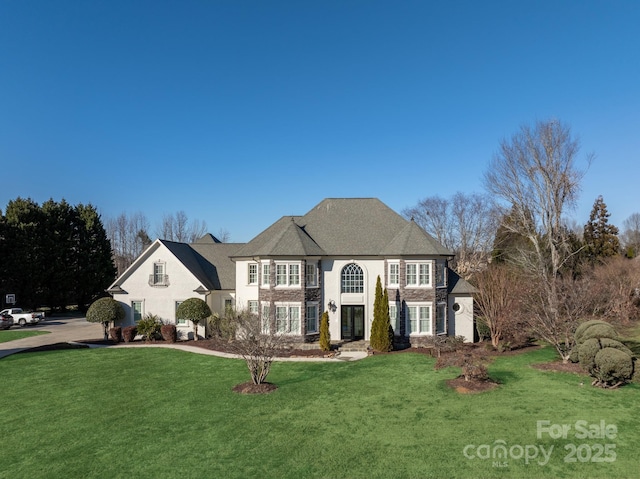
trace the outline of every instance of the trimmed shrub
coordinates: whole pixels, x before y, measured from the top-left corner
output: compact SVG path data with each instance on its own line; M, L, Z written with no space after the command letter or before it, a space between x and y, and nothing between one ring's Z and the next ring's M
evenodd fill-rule
M103 323L104 339L108 340L108 329L109 323L115 323L124 319L125 313L121 304L110 297L105 297L99 299L92 303L87 312L86 317L86 321L94 323Z
M598 352L605 348L612 348L622 352L633 358L634 353L622 343L614 339L606 338L599 339L597 338L590 338L580 345L579 350L579 358L581 366L588 372L592 374L595 369L596 365L595 359Z
M161 334L163 339L168 342L173 343L177 342L177 327L173 324L166 324L161 326Z
M598 380L596 384L605 387L616 387L629 381L633 374L633 359L626 352L613 348L604 348L597 353L595 359L596 366L594 372L594 377Z
M616 333L611 324L601 320L590 320L580 324L577 328L574 334L575 341L578 346L583 343L588 339L598 337L604 337L613 338L617 337ZM597 327L596 331L590 331L592 327ZM596 334L598 333L602 333L602 335Z
M581 344L588 340L592 338L605 338L616 339L618 336L614 328L609 324L595 324L586 329L581 336Z
M212 315L210 308L205 301L199 298L189 298L181 303L178 307L176 313L176 319L189 320L194 324L194 340L198 340L198 325L200 322L205 320Z
M156 315L150 314L146 314L143 318L138 321L137 326L137 332L142 335L147 342L158 339L161 337L160 331L163 323L160 318Z
M133 342L137 334L137 327L135 326L128 326L122 329L122 333L123 339L125 343Z
M119 326L115 327L114 327L109 330L109 335L112 340L117 343L122 342L122 328Z
M578 352L579 362L582 368L590 374L591 374L595 366L595 357L602 348L600 342L597 338L593 338L588 340L581 344L578 348Z
M331 342L329 326L329 315L326 310L321 317L320 324L320 328L319 346L321 350L326 351L330 351L331 347Z
M572 350L569 356L569 361L573 363L578 363L579 361L579 354L577 344Z

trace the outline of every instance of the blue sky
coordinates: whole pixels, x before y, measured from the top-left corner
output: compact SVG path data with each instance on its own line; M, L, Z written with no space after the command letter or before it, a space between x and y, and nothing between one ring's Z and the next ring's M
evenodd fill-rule
M303 214L326 197L378 197L398 212L431 194L449 197L457 191L483 192L482 175L503 138L512 136L522 124L553 118L569 123L582 145L581 158L592 152L597 157L585 176L575 220L584 225L597 195L602 195L616 225L640 209L638 186L640 167L640 3L633 1L289 1L126 1L0 0L0 162L3 174L0 209L17 196L95 204L105 218L140 211L155 225L164 214L184 210L190 218L205 221L214 235L222 227L230 232L232 241L247 241L284 214Z

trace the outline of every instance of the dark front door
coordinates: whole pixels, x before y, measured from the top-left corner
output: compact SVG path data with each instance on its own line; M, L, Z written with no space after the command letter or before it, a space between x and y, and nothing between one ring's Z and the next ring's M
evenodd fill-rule
M364 339L364 306L362 305L355 306L351 305L343 305L341 308L341 324L342 340L360 340Z

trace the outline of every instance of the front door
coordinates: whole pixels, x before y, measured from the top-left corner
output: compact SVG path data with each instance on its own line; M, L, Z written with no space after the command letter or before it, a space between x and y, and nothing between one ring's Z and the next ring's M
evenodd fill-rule
M343 305L341 308L341 340L364 340L364 305Z

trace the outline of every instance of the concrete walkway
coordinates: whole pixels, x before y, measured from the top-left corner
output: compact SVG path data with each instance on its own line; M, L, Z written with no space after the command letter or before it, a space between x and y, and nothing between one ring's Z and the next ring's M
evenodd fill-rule
M52 317L37 325L25 327L27 331L36 330L49 331L50 333L7 342L0 344L0 358L22 351L41 346L67 342L80 342L87 340L99 339L103 337L102 324L88 323L84 317L78 318L60 318ZM168 348L181 350L194 353L230 358L239 358L239 356L227 353L215 351L193 346L183 345L178 343L168 344L122 343L114 346L90 345L90 347L131 348ZM305 357L283 358L275 358L276 361L319 362L333 362L359 360L367 357L367 353L362 351L355 351L351 352L341 352L336 358L315 358ZM20 329L13 326L12 330Z

